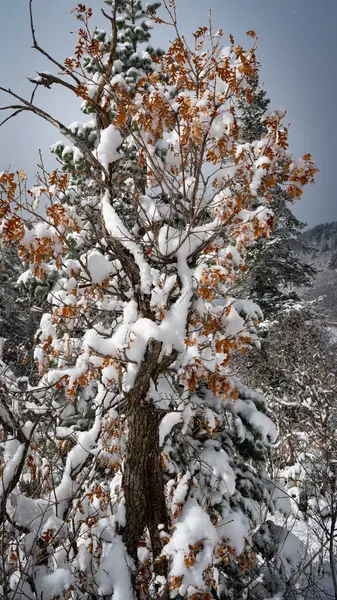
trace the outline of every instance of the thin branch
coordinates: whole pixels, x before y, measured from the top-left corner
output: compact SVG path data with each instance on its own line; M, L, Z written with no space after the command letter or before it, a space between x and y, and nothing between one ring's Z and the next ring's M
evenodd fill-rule
M13 113L7 117L2 121L0 123L0 127L13 118L22 112L23 112L24 108L16 110L14 113ZM3 107L5 108L0 108L0 110L12 109L11 108L13 107Z
M77 95L78 95L78 88L68 82L53 74L41 72L37 72L40 78L40 82L32 78L28 78L28 82L37 84L32 95L31 102L34 96L37 87L42 86L50 89L52 84L54 83L68 89ZM86 101L99 113L101 114L103 121L107 113L96 101L86 97Z
M41 417L39 417L35 422L31 430L29 438L25 438L24 447L21 459L15 470L14 475L8 485L7 489L3 491L3 495L1 500L0 511L0 523L1 525L6 515L6 510L5 510L8 497L15 488L19 481L24 467L32 438L34 434L36 428L39 422Z
M93 101L95 105L98 105L103 91L105 86L108 82L110 78L115 57L117 45L117 2L114 3L113 17L110 17L102 10L103 15L107 17L111 21L112 25L112 39L110 47L109 57L105 73L104 73L96 91ZM109 125L104 118L102 124L105 127ZM108 113L104 113L106 117Z
M4 88L0 86L0 90L19 100L24 106L17 105L7 106L6 109L11 109L15 111L20 111L26 110L34 113L50 123L54 126L68 139L77 147L81 150L84 156L99 170L104 173L106 179L108 178L108 174L106 170L90 150L84 142L71 132L72 131L62 123L43 110L15 93L12 90Z
M80 79L79 79L63 65L55 59L38 44L36 37L34 24L32 4L33 4L33 0L29 0L29 5L30 23L31 31L33 42L32 48L35 49L47 58L51 62L61 69L62 73L70 76L79 86L81 83Z
M36 84L32 92L30 100L30 103L33 103L36 91L37 91L38 85L39 84Z

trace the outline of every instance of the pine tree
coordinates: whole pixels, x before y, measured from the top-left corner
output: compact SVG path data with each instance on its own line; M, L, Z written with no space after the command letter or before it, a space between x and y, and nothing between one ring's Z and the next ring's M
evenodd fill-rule
M18 376L32 375L32 352L34 335L39 322L38 312L32 310L32 302L27 302L23 295L22 290L23 283L19 283L22 272L22 264L18 257L16 248L13 243L4 247L0 244L0 334L1 342L0 359Z
M268 239L258 238L247 254L247 270L235 291L258 303L266 320L259 329L261 340L261 351L257 354L254 349L249 349L244 360L237 358L237 366L250 386L260 389L266 396L270 407L276 417L280 433L279 451L273 450L270 463L276 487L280 488L284 482L280 476L278 459L287 461L287 440L290 446L299 442L294 433L306 417L297 401L299 393L295 382L301 371L297 358L298 349L293 339L302 340L303 330L307 329L308 310L298 295L297 288L311 284L315 269L304 260L313 251L302 233L304 226L295 216L292 211L293 198L282 184L282 180L277 172L266 199L273 205L273 221ZM296 594L296 586L308 586L307 574L302 572L300 563L284 568L286 557L282 556L282 541L291 536L286 519L284 528L271 521L263 525L254 536L255 548L261 558L261 571L254 592L258 597L268 597L277 594ZM267 109L270 102L260 85L259 78L255 76L250 94L241 94L240 106L241 110L240 119L243 143L251 141L254 135L259 139L265 134L264 121L268 115ZM291 543L299 545L299 541L294 539ZM289 490L286 483L284 489ZM307 347L305 352L311 352Z
M249 92L243 91L240 96L239 101L239 105L241 112L241 138L243 143L247 142L251 143L255 141L260 140L264 137L267 132L267 128L263 121L271 101L266 97L266 93L260 84L258 72L254 74L249 81Z
M305 225L293 213L291 209L293 201L292 196L285 189L277 175L269 191L269 200L272 204L274 221L271 233L268 239L258 239L250 250L247 259L248 272L245 276L243 282L242 293L257 302L263 311L266 318L275 318L279 311L299 300L296 288L310 285L316 270L309 263L305 262L305 257L312 252L301 233ZM240 119L243 143L261 139L265 133L264 121L270 101L261 87L257 73L251 82L252 90L248 95L242 93L240 102L241 114Z
M29 226L13 208L22 202L22 189L11 172L0 175L3 241L16 241L33 279L58 268L59 276L47 299L50 306L41 319L35 354L40 374L39 384L27 391L25 410L13 416L5 406L3 453L4 472L0 515L5 519L7 560L2 583L3 597L51 598L63 595L77 599L103 597L115 600L181 598L204 599L243 596L257 563L251 545L251 532L259 522L259 506L277 504L273 486L263 470L276 430L262 396L247 387L229 371L231 358L256 339L255 322L261 314L256 304L228 296L235 276L243 270L246 250L256 237L269 234L272 211L263 204L276 172L289 194L298 195L303 184L312 180L315 170L309 155L289 170L287 143L279 115L273 114L265 120L266 135L257 143L239 144L237 92L257 73L256 43L246 52L231 39L230 51L223 54L219 37L202 28L195 33L195 50L189 49L179 33L165 56L152 55L153 66L115 80L113 69L121 66L115 26L130 44L138 27L122 29L119 6L128 21L133 1L111 5L112 40L81 34L76 57L65 62L68 75L74 82L82 68L83 78L74 90L95 111L96 139L87 141L71 128L60 127L75 147L69 150L69 173L52 173L44 188L50 203L45 215ZM104 75L89 85L87 72L102 53L109 55ZM77 150L83 155L83 172L77 182L74 177ZM78 16L86 25L91 11L79 4ZM173 2L168 7L168 16L177 27ZM48 74L48 83L58 84L58 77ZM34 104L29 109L48 119Z
M160 3L148 4L145 11L140 0L120 0L116 2L105 0L105 3L112 7L111 12L115 20L110 34L106 31L95 28L91 38L82 30L77 57L83 56L83 69L85 81L81 94L91 99L84 99L81 107L84 114L91 115L91 120L84 123L77 121L69 126L70 131L78 138L84 141L88 147L94 150L98 143L101 130L109 126L116 116L116 99L113 91L115 86L126 86L131 98L134 97L139 79L155 71L155 62L164 52L159 48L155 49L150 45L142 48L142 45L150 40L150 33L152 26L150 15L155 15ZM90 176L90 164L75 145L69 146L62 142L58 142L50 149L58 158L67 174L71 174L68 190L80 190L82 198L86 191L89 198L94 194L92 189L86 190L87 184L94 185ZM119 162L117 168L110 164L110 178L125 178L132 177L140 183L144 177L143 170L139 168L135 159L136 147L129 138L128 147L124 149L123 163ZM92 14L82 10L77 15L87 27ZM70 67L78 66L78 59L70 58L65 63ZM91 55L84 55L84 47L88 47ZM73 201L76 202L76 194L73 193ZM124 175L119 169L125 169ZM104 86L109 83L109 90ZM90 205L89 210L96 209ZM42 73L42 84L44 78Z

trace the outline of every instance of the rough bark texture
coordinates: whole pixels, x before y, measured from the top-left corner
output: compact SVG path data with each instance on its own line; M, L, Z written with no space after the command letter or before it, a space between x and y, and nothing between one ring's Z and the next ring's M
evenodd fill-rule
M149 528L154 558L158 557L162 548L158 528L159 524L167 524L166 504L165 504L163 475L161 465L158 429L159 425L159 416L157 410L149 405L135 408L128 417L128 436L123 484L126 506L126 527L124 531L124 539L129 553L136 561L137 557L137 547L140 539L144 532L145 527Z
M159 430L160 416L156 408L149 402L145 400L149 387L149 382L158 369L158 361L161 349L161 343L150 340L147 354L142 364L133 389L128 395L129 412L128 417L128 434L123 481L126 511L126 526L123 533L123 538L130 556L137 562L137 548L145 529L148 528L152 546L153 558L156 559L160 555L162 548L158 525L162 524L167 527L167 512L164 491L164 483L159 442ZM165 574L166 566L164 561L156 564L156 571L161 574Z

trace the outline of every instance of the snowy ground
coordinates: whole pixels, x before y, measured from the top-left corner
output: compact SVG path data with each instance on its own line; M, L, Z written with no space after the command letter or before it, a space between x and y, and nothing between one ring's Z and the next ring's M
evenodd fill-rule
M296 582L299 593L291 598L310 600L336 600L331 574L328 544L323 542L324 537L321 526L316 524L313 519L304 520L292 515L285 520L281 517L271 519L275 524L287 528L288 534L279 536L279 555L284 569L291 577L292 581ZM335 545L335 569L337 573L337 539ZM328 529L330 525L327 519L326 525ZM299 574L305 572L304 577Z

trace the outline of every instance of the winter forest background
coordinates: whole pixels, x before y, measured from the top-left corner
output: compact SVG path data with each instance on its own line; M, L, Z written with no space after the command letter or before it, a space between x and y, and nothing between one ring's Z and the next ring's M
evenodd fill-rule
M18 164L0 171L0 600L170 600L310 600L337 599L337 408L336 391L337 287L337 222L321 224L308 230L292 211L306 186L313 183L318 171L309 152L298 158L290 153L286 113L274 109L260 79L258 39L254 30L247 31L246 50L210 19L186 39L180 29L174 0L144 6L141 0L101 0L90 7L81 3L74 8L74 52L67 58L52 55L40 44L34 16L34 1L29 0L32 47L48 60L49 68L29 78L32 93L25 97L1 81L4 122L32 113L55 127L54 168L45 167L45 148L38 156L38 174L33 186ZM39 105L39 91L53 95L59 86L78 99L78 121L65 124ZM170 45L164 49L151 46L151 32L171 27ZM96 11L106 27L95 29Z

